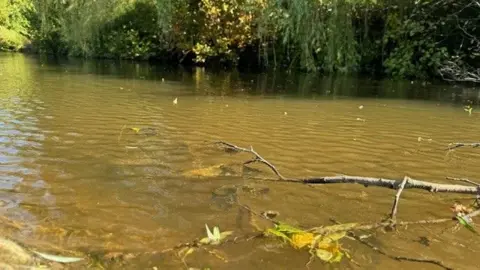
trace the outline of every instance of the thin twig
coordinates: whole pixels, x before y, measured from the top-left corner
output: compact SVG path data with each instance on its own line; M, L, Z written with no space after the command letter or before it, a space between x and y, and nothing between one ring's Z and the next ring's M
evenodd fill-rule
M416 258L400 256L391 255L375 246L369 242L356 235L355 233L350 231L348 235L352 237L356 240L365 245L369 247L373 250L391 259L396 260L403 261L418 262L434 264L448 270L454 269L452 268L447 266L442 262L438 260L430 259ZM335 223L340 224L338 221L332 219Z
M409 178L406 176L405 176L396 194L390 217L394 224L396 221L396 216L398 207L399 199L400 201L400 196Z
M473 148L475 148L480 147L480 143L476 142L477 143L450 143L448 148L447 149L447 150L451 150L457 148L463 147L470 146Z
M261 156L254 150L252 146L248 150L247 148L239 147L233 144L227 142L219 141L215 144L219 144L224 146L225 147L233 149L238 151L252 153L255 157L255 158L251 160L244 163L244 165L255 162L260 162L268 166L281 180L285 180L286 178L277 170L275 166Z
M361 184L365 186L376 186L385 187L393 189L397 189L401 184L403 180L397 180L382 178L355 176L349 176L345 175L337 176L330 176L306 178L288 178L282 175L276 167L257 153L253 148L249 149L237 146L227 142L220 141L215 143L222 146L230 151L245 152L253 154L255 158L244 163L245 164L256 162L260 162L266 165L277 175L278 179L277 181L298 183L307 184L324 184L347 183L354 183ZM426 190L432 192L444 192L470 194L477 194L477 188L471 186L444 184L439 184L426 181L417 180L410 178L406 184L405 183L404 189L408 189L413 188Z
M456 181L464 182L469 183L478 187L480 186L480 184L465 178L458 178L450 177L446 177L446 179Z
M348 227L348 231L368 230L372 230L380 228L384 228L391 227L392 224L391 221L385 221L372 224L365 224L357 223L359 224L352 223ZM413 221L400 221L396 222L396 226L407 226L411 225L430 224L439 224L448 222L457 221L456 219L452 218L444 218L440 219L425 220ZM315 227L307 230L307 231L318 234L324 234L345 231L345 227Z

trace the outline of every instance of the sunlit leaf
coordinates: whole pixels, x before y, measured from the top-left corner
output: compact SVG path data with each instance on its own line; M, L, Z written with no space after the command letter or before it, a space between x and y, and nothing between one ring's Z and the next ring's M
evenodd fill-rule
M220 235L220 240L222 240L233 233L233 231L223 231L225 232L221 232Z
M215 226L213 231L213 235L215 239L220 239L220 232L218 227L216 226Z
M314 235L311 233L298 233L293 235L292 234L291 240L292 246L295 248L300 249L306 246L311 244L314 238Z
M275 230L280 231L278 232L283 232L287 234L302 233L306 232L303 230L292 226L284 223L280 223L275 225Z
M317 249L316 252L316 256L322 260L326 262L330 261L333 257L333 254L330 252L326 250L322 249Z
M142 129L141 128L133 127L129 129L133 130L135 133L140 133L138 132Z
M207 235L208 239L213 240L215 239L215 236L214 235L210 230L207 224L205 224Z
M83 260L83 258L72 257L68 257L55 255L48 254L35 251L32 251L36 254L45 259L56 262L64 263L68 263L77 262Z
M471 224L470 222L466 220L463 216L459 215L456 216L456 217L459 222L459 223L472 232L476 234L478 234L478 233L475 229Z
M343 257L344 254L341 252L337 252L333 258L328 261L332 263L335 262L340 262Z
M346 232L345 231L341 231L341 232L332 233L325 236L324 237L324 238L328 238L332 240L333 241L337 241L341 239L346 236Z
M200 243L205 244L217 245L218 244L225 238L233 233L234 232L230 231L220 232L219 228L216 226L214 227L213 232L213 234L210 230L207 224L205 224L207 235L207 237L200 240Z
M207 237L203 238L199 241L199 242L203 244L207 244L206 245L210 243L212 241Z
M271 235L279 237L286 241L290 242L291 241L289 237L283 233L277 230L270 228L266 230L266 234L271 234Z

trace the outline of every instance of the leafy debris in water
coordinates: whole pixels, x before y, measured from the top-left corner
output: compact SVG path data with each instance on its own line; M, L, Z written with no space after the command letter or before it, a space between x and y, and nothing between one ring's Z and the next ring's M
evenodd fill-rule
M328 263L340 262L344 255L345 256L349 257L347 251L343 249L339 243L339 241L346 236L346 230L342 231L336 231L337 227L331 230L329 230L334 232L323 234L317 234L311 233L284 223L275 224L275 227L267 229L266 234L280 238L290 244L293 248L298 249L308 248L311 254ZM327 227L325 231L329 231Z
M213 232L213 234L210 230L207 224L205 224L207 235L207 237L200 240L200 243L210 245L216 245L220 244L220 242L228 236L234 232L230 231L220 232L219 228L216 226L214 227Z

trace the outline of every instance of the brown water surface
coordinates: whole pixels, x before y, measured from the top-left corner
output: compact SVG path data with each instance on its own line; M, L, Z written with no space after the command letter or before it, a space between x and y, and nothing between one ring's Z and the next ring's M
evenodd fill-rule
M56 61L15 54L0 54L0 213L6 221L0 224L5 234L25 245L48 251L75 251L79 254L101 254L115 252L145 254L120 265L109 265L116 269L183 269L187 267L172 254L149 254L204 236L204 224L218 225L221 230L232 230L238 235L254 230L246 216L231 198L257 211L274 210L280 213L279 219L297 225L307 227L332 224L330 218L345 222L377 222L389 213L395 191L382 188L343 184L310 187L296 184L264 182L238 175L201 178L184 175L189 170L233 162L240 164L252 157L246 154L230 155L209 147L212 141L223 140L245 147L252 146L286 176L297 177L345 174L400 179L407 175L413 178L446 183L445 176L480 179L480 150L468 148L445 151L446 146L453 141L476 141L480 133L479 116L476 112L478 93L475 89L408 82L377 81L351 78L321 78L311 75L260 75L229 73L208 73L201 69L171 70L146 64L115 62ZM464 228L454 232L450 223L430 226L413 226L394 233L377 233L369 239L375 245L395 255L437 259L456 269L478 269L479 238ZM259 239L243 243L229 244L216 248L229 262L223 261L204 251L195 252L186 259L189 267L220 269L304 269L310 254L270 241ZM433 194L425 191L407 190L402 194L398 219L409 220L449 217L452 202L470 203L469 196L454 194ZM342 242L359 266L347 260L337 265L328 266L316 261L310 267L316 269L440 269L434 265L394 261L350 239ZM248 192L245 188L229 195L228 187L244 185L269 192ZM256 177L274 177L265 167L253 165L262 172L250 172ZM461 107L472 100L474 109L471 116ZM227 189L228 196L218 196L218 191ZM420 240L429 238L428 246ZM130 128L141 128L138 134Z

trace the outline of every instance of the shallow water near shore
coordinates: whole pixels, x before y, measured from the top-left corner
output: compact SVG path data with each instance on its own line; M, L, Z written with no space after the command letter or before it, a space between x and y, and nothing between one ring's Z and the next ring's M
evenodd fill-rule
M236 167L252 157L245 153L232 155L211 147L211 142L222 140L244 147L252 147L288 177L328 176L342 174L402 179L406 174L412 178L450 184L445 176L480 179L480 150L466 147L450 151L445 150L450 142L475 142L480 131L477 109L478 89L414 82L378 81L343 77L327 78L304 74L248 74L206 71L200 68L188 70L170 69L142 63L99 61L57 61L18 54L0 54L0 213L5 221L0 223L0 231L11 239L40 250L81 255L142 254L123 262L112 261L111 267L125 269L186 269L185 264L175 255L153 253L205 236L205 223L240 235L254 231L246 215L236 203L240 202L259 212L268 210L279 211L281 220L306 228L332 224L331 218L344 222L377 222L389 214L395 190L349 184L315 186L259 181L237 173ZM437 259L456 269L476 269L479 239L466 229L451 231L452 223L428 226L413 226L394 233L378 233L369 238L375 245L395 255ZM304 269L310 254L263 239L215 247L226 261L204 251L195 252L185 260L189 267L220 269ZM399 208L399 220L413 220L450 217L453 202L470 203L470 196L455 194L435 194L417 190L404 190ZM326 265L316 261L309 267L317 269L440 269L433 265L392 260L354 241L347 240L343 243L359 266L345 259L341 264ZM213 177L194 177L187 172L226 163L233 170ZM252 165L251 176L275 178L265 166ZM471 102L473 110L471 115L462 108ZM228 190L232 186L249 188ZM81 267L98 267L87 263Z

